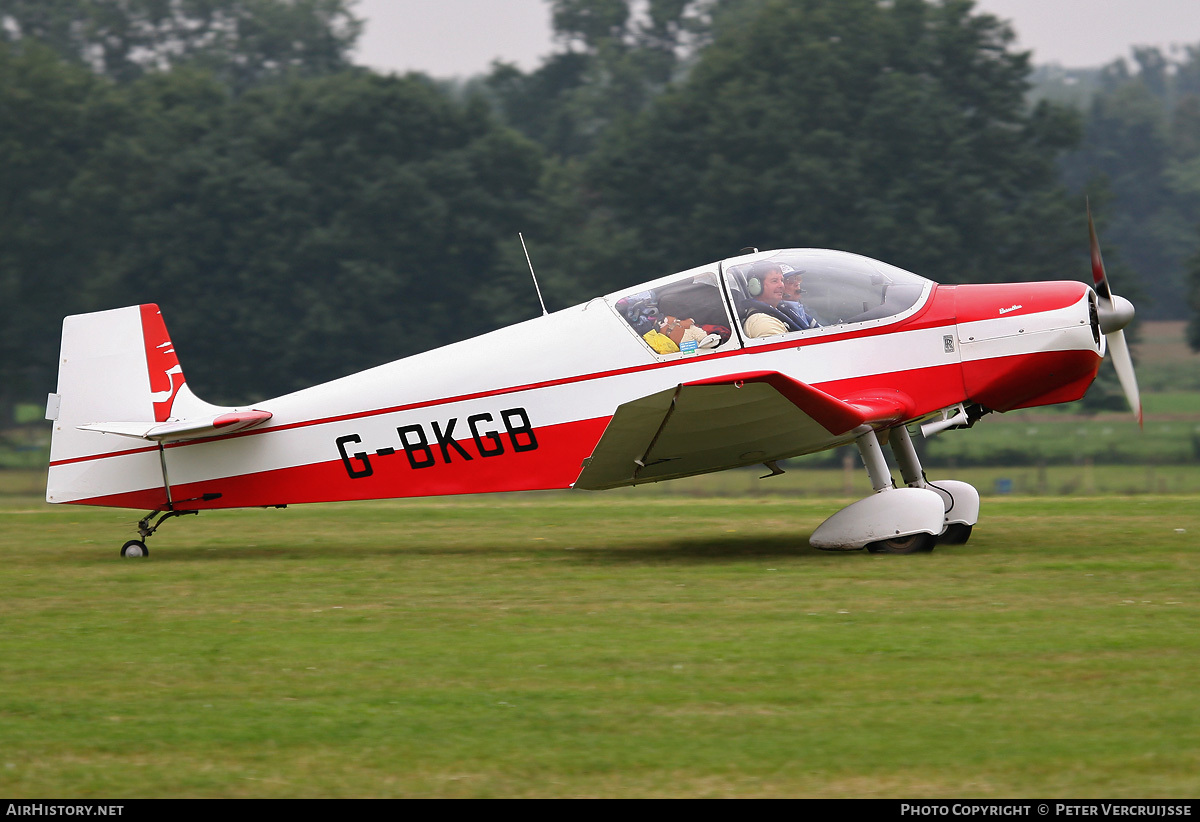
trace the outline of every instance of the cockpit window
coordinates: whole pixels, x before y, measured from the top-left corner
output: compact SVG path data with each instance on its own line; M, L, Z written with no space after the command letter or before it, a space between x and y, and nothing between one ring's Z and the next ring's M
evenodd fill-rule
M754 339L891 317L904 313L916 305L929 286L929 281L890 265L849 253L814 249L794 249L762 255L751 261L726 263L726 279L746 338Z
M658 354L692 353L699 354L715 350L731 339L730 320L720 291L716 271L709 269L683 274L650 283L634 292L609 298L616 310L642 340Z

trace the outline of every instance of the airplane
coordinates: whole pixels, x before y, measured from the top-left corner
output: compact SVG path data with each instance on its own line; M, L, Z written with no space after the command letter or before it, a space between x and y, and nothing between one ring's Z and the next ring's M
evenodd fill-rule
M147 304L65 317L56 392L48 397L47 418L54 421L46 501L148 510L121 556L148 557L147 539L168 519L209 509L541 489L605 490L763 463L775 476L781 460L854 443L871 478L872 494L834 513L810 535L815 549L910 554L967 542L979 518L980 494L964 481L927 479L912 441L910 427L925 435L972 426L987 413L1076 401L1089 388L1109 350L1130 406L1143 421L1137 384L1123 330L1133 318L1133 304L1110 290L1089 208L1093 286L1074 281L1008 284L942 285L878 260L831 249L756 250L673 274L479 336L246 407L221 407L199 400L187 382L158 306ZM891 449L902 478L896 484L882 449Z

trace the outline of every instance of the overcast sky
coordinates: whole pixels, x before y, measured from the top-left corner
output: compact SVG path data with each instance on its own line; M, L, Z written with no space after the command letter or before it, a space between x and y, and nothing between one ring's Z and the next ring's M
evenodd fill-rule
M355 13L366 21L356 61L382 71L419 70L438 77L461 76L484 72L495 58L514 62L527 70L537 66L541 57L553 51L547 0L358 0ZM1010 21L1017 33L1019 48L1033 50L1035 63L1058 63L1066 67L1100 66L1118 57L1129 55L1131 45L1156 45L1167 49L1173 44L1200 44L1200 0L977 0L977 8Z

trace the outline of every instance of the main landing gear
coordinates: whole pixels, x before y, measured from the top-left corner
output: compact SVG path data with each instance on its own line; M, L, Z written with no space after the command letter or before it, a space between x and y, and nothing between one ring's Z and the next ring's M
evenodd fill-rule
M873 495L848 506L827 519L813 533L809 543L817 549L839 551L866 549L873 553L910 554L931 551L939 541L949 544L961 544L967 541L978 518L979 493L967 483L949 480L932 483L927 480L908 432L903 426L892 429L888 438L906 487L897 489L886 463L879 438L874 430L864 426L855 439L872 482Z
M158 520L151 525L151 521L160 511L156 510L150 512L138 522L139 539L127 541L122 547L120 553L123 558L137 558L149 556L149 551L145 542L167 519L178 516L199 514L199 510L169 510L162 512Z

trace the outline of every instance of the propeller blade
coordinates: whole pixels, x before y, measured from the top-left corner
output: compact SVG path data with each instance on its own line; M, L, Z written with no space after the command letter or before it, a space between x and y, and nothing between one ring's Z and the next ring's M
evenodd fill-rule
M1089 202L1087 208L1091 263L1095 291L1101 299L1099 310L1101 327L1107 342L1107 349L1110 354L1125 396L1137 418L1139 428L1143 427L1143 412L1131 355L1122 330L1133 319L1134 307L1127 299L1113 295L1107 279Z
M1095 291L1099 296L1107 300L1112 308L1112 294L1107 279L1098 240L1090 208L1090 200L1087 205L1088 229L1089 227L1091 264Z
M1143 427L1143 412L1131 355L1122 329L1105 335L1108 343L1108 350L1111 355L1122 388L1131 408L1136 414L1139 428Z

